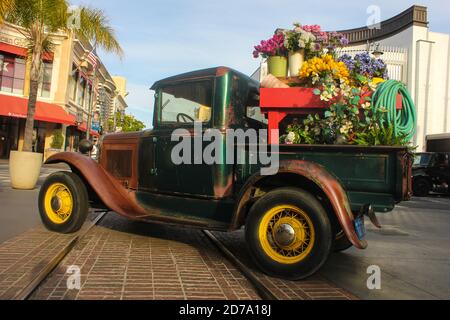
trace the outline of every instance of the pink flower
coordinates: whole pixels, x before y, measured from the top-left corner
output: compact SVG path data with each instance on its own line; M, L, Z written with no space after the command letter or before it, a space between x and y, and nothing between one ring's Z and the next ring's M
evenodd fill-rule
M318 33L322 32L321 30L321 26L317 25L305 25L302 27L304 31L313 33L314 34L320 34Z
M254 49L253 55L256 59L259 55L266 57L278 55L285 55L286 53L286 49L284 46L284 35L282 34L275 34L273 37L267 40L262 40L259 45L255 46Z

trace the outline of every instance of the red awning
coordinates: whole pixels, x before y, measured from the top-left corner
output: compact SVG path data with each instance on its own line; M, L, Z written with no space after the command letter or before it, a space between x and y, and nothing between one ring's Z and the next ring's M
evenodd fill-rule
M26 57L27 55L27 49L9 44L0 42L0 51L6 52L22 57ZM43 60L48 61L53 61L54 55L52 52L45 52L43 56Z
M39 101L36 104L36 111L34 119L41 121L71 125L75 125L75 117L66 112L61 106L54 104L47 103ZM0 94L0 115L19 118L26 118L27 116L28 99L26 98L19 97Z

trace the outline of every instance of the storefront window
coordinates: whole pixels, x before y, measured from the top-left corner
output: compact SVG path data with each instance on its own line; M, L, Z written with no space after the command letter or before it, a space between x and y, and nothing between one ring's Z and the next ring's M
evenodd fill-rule
M51 87L52 75L53 65L54 64L45 62L44 64L43 62L43 70L41 75L41 79L39 83L39 94L41 97L48 98L50 97Z
M8 55L0 54L0 90L5 92L17 94L23 94L25 77L25 60L23 59Z

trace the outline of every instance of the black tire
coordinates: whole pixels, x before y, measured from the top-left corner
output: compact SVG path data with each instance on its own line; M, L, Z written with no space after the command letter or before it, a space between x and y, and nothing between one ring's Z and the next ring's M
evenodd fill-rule
M418 177L413 180L413 194L418 197L427 197L432 189L432 185L431 182L427 179L423 177Z
M326 212L317 199L309 193L303 190L295 188L280 188L266 194L253 205L247 218L246 227L246 240L250 254L255 262L266 274L292 280L298 280L306 278L310 276L320 269L327 259L332 249L334 232L333 232L331 223ZM273 253L267 246L270 237L273 245L272 250L280 250L283 248L275 243L275 237L272 235L276 232L274 228L271 234L269 230L265 233L266 222L273 213L273 212L284 206L301 209L303 217L305 214L312 225L312 233L310 229L305 229L310 234L314 234L314 241L310 240L306 249L295 257L289 256L289 252L285 255L289 259L295 260L287 262L279 259L284 259L283 254ZM260 239L260 227L262 233L266 234L267 240ZM282 211L281 216L289 213L289 209L286 211ZM296 261L301 255L305 255L300 261ZM297 239L297 231L293 237ZM274 219L279 215L275 214ZM269 225L274 220L270 220ZM308 221L305 225L309 226Z
M333 251L336 252L341 252L346 250L352 247L353 245L348 239L342 229L341 231L337 233L335 238L334 243Z
M81 228L87 217L89 209L89 200L86 187L78 175L71 172L58 172L52 174L46 179L41 188L39 194L39 210L41 219L46 228L51 231L67 234L76 232ZM56 222L54 220L59 218L59 216L55 216L57 210L53 210L52 206L50 210L46 210L46 201L50 201L50 204L47 203L47 207L54 205L51 199L58 198L56 206L61 207L61 199L57 196L52 196L53 193L50 193L56 184L63 186L59 189L68 190L71 197L71 206L67 205L66 211L70 213L66 219Z

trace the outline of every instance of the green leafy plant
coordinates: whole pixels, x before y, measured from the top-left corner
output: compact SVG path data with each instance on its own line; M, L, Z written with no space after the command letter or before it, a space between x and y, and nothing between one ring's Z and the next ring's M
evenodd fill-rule
M61 130L55 130L53 134L52 141L50 147L53 149L58 149L58 150L62 149L64 141L64 137Z

